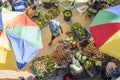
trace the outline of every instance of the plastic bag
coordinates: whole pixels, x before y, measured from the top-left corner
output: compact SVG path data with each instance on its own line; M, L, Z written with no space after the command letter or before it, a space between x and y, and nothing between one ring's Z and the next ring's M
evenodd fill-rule
M28 5L29 4L25 1L16 1L13 5L15 11L23 12Z

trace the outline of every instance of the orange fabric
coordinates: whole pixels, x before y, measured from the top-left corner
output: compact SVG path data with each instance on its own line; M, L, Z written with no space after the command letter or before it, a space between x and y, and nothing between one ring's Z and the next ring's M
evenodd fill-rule
M37 27L37 24L32 21L25 13L24 13L20 15L19 19L17 19L7 26L6 28L13 28L25 26L30 27Z
M5 10L2 10L2 20L4 28L6 28L7 25L13 22L18 18L19 18L20 15L24 13L22 12L18 12Z

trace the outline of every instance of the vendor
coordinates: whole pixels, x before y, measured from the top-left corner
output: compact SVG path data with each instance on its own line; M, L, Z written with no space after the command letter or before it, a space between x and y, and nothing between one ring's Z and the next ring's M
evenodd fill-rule
M81 75L79 74L83 73L83 67L82 66L77 59L74 58L76 57L72 57L72 63L69 65L71 73L74 75Z
M38 16L39 14L38 9L37 11L36 6L28 6L25 10L26 15L30 18L32 19L34 16Z
M61 27L59 22L55 20L54 21L53 19L49 21L49 26L52 36L50 43L48 45L50 46L55 38L60 34L59 31L59 27L61 31L62 34L63 32L63 31Z
M113 62L108 62L106 66L105 71L102 71L105 73L102 73L102 78L110 80L114 79L114 80L120 76L120 67L119 67Z

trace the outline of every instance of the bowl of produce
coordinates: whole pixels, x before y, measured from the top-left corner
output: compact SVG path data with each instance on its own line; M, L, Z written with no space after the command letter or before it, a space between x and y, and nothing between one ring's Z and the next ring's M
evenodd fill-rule
M56 75L57 71L58 70L54 68L55 63L54 65L54 63L48 55L46 56L39 57L33 60L32 62L31 69L33 70L34 74L38 76L43 79L46 79Z
M70 10L66 10L63 12L64 18L65 21L70 21L72 16L72 12Z

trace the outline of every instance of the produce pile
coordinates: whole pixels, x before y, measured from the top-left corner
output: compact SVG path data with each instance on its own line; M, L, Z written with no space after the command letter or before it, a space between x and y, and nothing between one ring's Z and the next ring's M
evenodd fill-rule
M87 55L86 57L81 50L80 50L75 53L75 57L82 65L83 63L83 66L87 69L89 69L92 65L93 67L93 62L87 59Z
M31 67L32 71L33 69L34 74L38 76L43 79L47 79L53 76L56 76L58 71L60 70L56 68L55 69L55 65L62 64L62 63L66 63L67 61L67 56L69 52L68 50L64 48L64 42L63 44L61 43L60 43L57 45L56 46L54 49L53 53L51 55L47 55L45 56L39 57L33 60Z
M50 20L57 17L59 14L59 13L58 9L54 8L56 9L52 9L47 13L43 15L44 14L40 14L37 20L35 20L35 23L41 28L46 24L50 21L48 20Z
M33 73L43 79L48 78L54 75L55 75L56 69L54 67L55 64L54 63L50 57L51 56L46 55L46 56L39 57L34 60L33 61L31 67L31 69L35 72Z
M63 11L65 12L63 13L65 17L71 17L72 16L72 12L68 10L65 10L67 11Z
M69 43L71 48L73 49L77 48L77 41L79 41L74 38L76 37L70 36L64 40L68 43Z
M53 53L51 54L51 58L55 64L58 64L64 62L62 63L67 62L67 57L68 51L65 50L62 44L60 45L58 45L55 49Z
M108 4L111 6L115 6L119 4L120 4L120 0L105 0L107 1L107 5Z
M90 33L83 27L79 24L81 23L74 23L71 27L72 31L74 32L76 37L80 40L81 40L91 37Z
M90 54L94 55L98 58L102 58L103 56L103 52L102 54L96 46L94 42L91 41L88 43L89 44L81 48L81 49L89 58ZM84 44L80 43L80 46L81 44L84 45L85 44L85 40L83 43Z
M77 51L76 56L76 58L83 63L85 64L83 64L85 68L91 68L89 67L94 66L101 67L108 62L108 57L106 57L104 53L100 52L98 48L96 46L94 42L89 40L90 39L84 39L86 40L79 41L78 46L82 53L79 52L79 53ZM78 57L77 58L78 55L80 56ZM83 57L84 58L81 57L82 55Z

